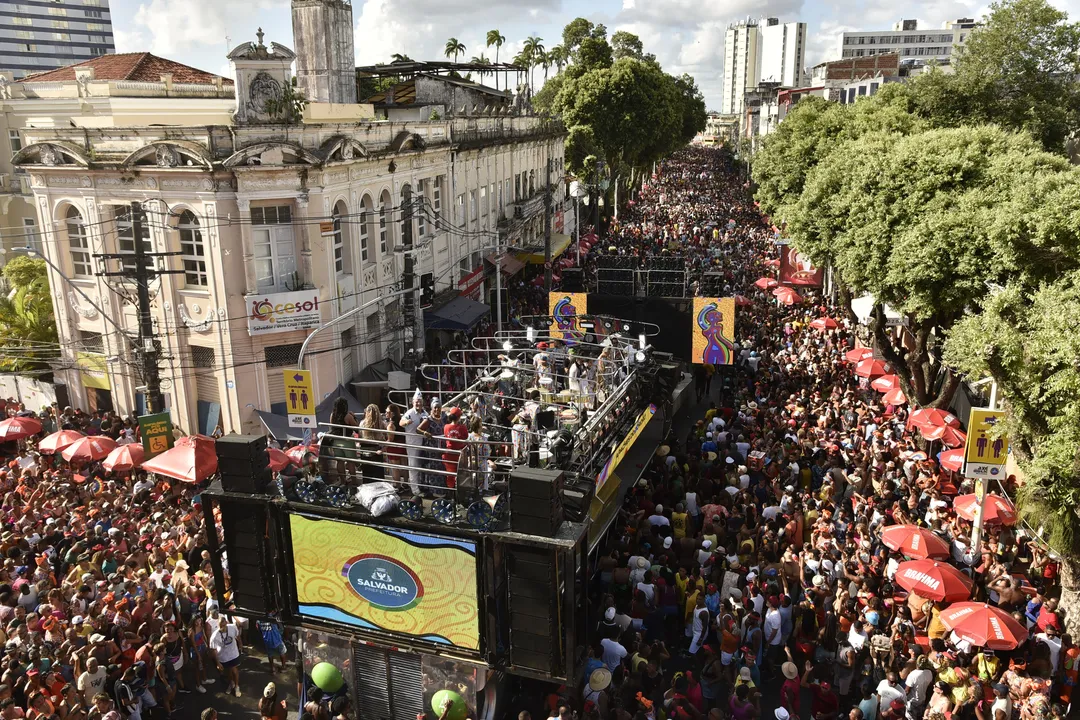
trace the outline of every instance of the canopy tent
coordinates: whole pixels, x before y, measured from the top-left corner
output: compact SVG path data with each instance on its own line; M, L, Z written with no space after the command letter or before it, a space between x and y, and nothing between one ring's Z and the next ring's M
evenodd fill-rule
M215 447L216 441L212 438L202 435L184 436L176 441L176 445L151 459L143 462L142 468L146 471L176 479L182 482L193 483L201 482L217 472L218 464Z
M267 431L281 443L290 440L303 441L303 428L293 428L289 426L288 417L265 411L257 410L256 412ZM316 409L316 423L328 423L334 404L338 397L344 397L348 403L350 412L358 417L362 417L365 407L353 397L342 385L338 385L336 389L320 402Z
M501 255L497 255L493 253L487 256L486 260L495 266L500 268L503 273L507 276L513 276L519 272L524 268L525 264L513 254L509 252L505 252Z
M557 233L552 233L551 238L551 255L552 259L558 258L561 254L565 252L572 242L571 236ZM542 244L538 251L534 251L531 247L529 251L517 254L518 259L526 264L535 264L542 265L546 262L545 252Z
M875 302L875 298L871 295L866 295L851 301L851 309L854 313L861 324L865 325L869 323ZM903 316L885 304L884 311L887 325L898 325L903 323Z
M385 387L389 385L389 373L397 371L401 372L401 366L394 359L387 357L373 363L364 368L357 377L349 384L373 387Z
M468 331L479 323L481 319L490 313L489 306L464 297L457 297L438 309L424 310L425 326L428 330Z

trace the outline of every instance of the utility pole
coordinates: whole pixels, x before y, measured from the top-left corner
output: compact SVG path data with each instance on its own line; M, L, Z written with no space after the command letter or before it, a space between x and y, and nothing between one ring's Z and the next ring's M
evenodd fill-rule
M138 345L136 349L140 361L142 378L146 387L146 409L149 414L165 410L160 384L157 342L150 301L149 282L166 274L182 274L184 270L160 270L148 266L148 262L156 258L181 254L176 252L156 253L147 253L143 243L143 233L145 218L141 203L132 201L129 209L134 250L132 254L104 254L96 256L105 259L120 259L122 269L118 272L102 272L97 274L106 277L119 277L135 282L138 307ZM130 269L123 266L123 262L134 257L134 267Z
M403 255L403 316L405 327L412 329L412 346L415 350L418 365L421 359L424 349L424 338L423 327L418 321L420 304L417 300L416 294L419 289L415 281L415 273L416 259L414 254L413 231L413 196L410 188L403 199L402 237ZM406 341L410 340L406 331Z
M598 242L602 238L601 229L600 200L604 194L600 186L600 161L597 161L594 172L596 192L595 213L595 232Z
M545 287L548 293L552 291L552 229L551 225L552 197L551 175L552 167L552 161L550 157L547 159L545 184L544 205L545 261Z

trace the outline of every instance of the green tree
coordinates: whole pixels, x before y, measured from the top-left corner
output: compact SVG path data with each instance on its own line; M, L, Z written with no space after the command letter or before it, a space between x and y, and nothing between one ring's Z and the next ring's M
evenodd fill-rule
M611 37L610 43L613 51L613 58L617 60L625 57L629 57L641 60L644 59L644 47L640 38L635 34L625 31L616 31Z
M528 62L529 72L529 84L532 89L534 87L532 70L544 61L544 54L545 48L540 37L533 35L527 38L523 44L522 53Z
M3 275L11 289L9 293L0 297L0 349L6 358L0 362L0 367L6 371L21 372L49 369L49 363L59 357L58 338L46 265L43 260L26 257L17 257L9 261L3 268Z
M465 53L467 49L466 46L457 39L452 37L446 43L444 49L444 53L447 58L453 58L456 64L458 56Z
M549 50L547 54L550 62L556 69L557 74L562 72L563 67L568 63L568 57L565 48L561 45L556 45Z
M392 62L395 63L413 62L412 58L405 54L395 53L391 55Z
M586 39L607 40L607 27L602 24L595 24L584 18L579 17L567 24L563 31L563 45L570 59L577 61L577 52L579 48Z
M583 40L577 51L575 68L578 73L583 73L591 70L611 67L614 61L612 48L605 38L590 37Z
M499 55L501 48L506 41L505 36L501 34L498 29L492 29L487 32L486 37L486 46L489 50L493 45L496 49L496 54L495 63L499 64ZM496 75L497 82L496 87L498 90L498 75Z
M1043 0L1004 0L993 3L983 25L972 32L966 43L954 56L955 73L932 73L919 77L910 87L922 116L939 126L979 123L992 123L1029 132L1047 149L1060 152L1070 134L1080 123L1080 88L1075 79L1080 70L1080 23L1068 22L1068 15Z

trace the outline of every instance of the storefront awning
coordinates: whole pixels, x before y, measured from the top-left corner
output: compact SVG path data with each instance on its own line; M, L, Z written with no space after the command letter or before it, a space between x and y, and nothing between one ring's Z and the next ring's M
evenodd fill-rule
M572 242L571 235L552 233L551 245L552 251L552 259L556 259L565 252ZM545 252L542 245L538 251L529 251L517 256L520 261L527 264L539 264L541 265L545 263Z
M464 297L457 297L438 309L426 310L424 314L426 328L436 330L459 331L467 331L471 329L490 313L489 306Z
M507 276L514 276L526 265L513 254L508 252L498 256L494 253L486 257L488 262L497 267Z

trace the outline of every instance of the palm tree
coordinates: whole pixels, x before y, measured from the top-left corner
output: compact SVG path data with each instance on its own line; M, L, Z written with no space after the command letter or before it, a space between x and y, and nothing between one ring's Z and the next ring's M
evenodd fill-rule
M396 63L409 62L413 62L412 58L405 54L395 53L391 55L392 62Z
M568 62L567 54L563 45L560 44L553 47L548 53L548 61L557 68L557 73L561 73L562 69Z
M539 63L544 68L544 80L547 81L550 67L554 65L550 52L546 53L542 53L538 59Z
M469 63L475 65L491 65L491 61L485 55L481 54L478 56L473 56ZM489 71L481 70L478 73L482 81L485 75L489 74Z
M486 37L486 44L487 48L494 46L496 47L496 54L495 63L499 64L499 52L502 46L506 41L506 37L502 35L498 29L488 30ZM498 80L497 82L497 90L498 88Z
M530 88L533 87L532 69L538 64L540 64L544 54L545 48L542 43L542 39L534 35L527 38L523 45L522 53L527 59L530 72L529 79Z
M455 64L457 61L457 57L466 52L466 46L456 38L451 37L446 43L444 50L445 56L448 58L453 57Z

